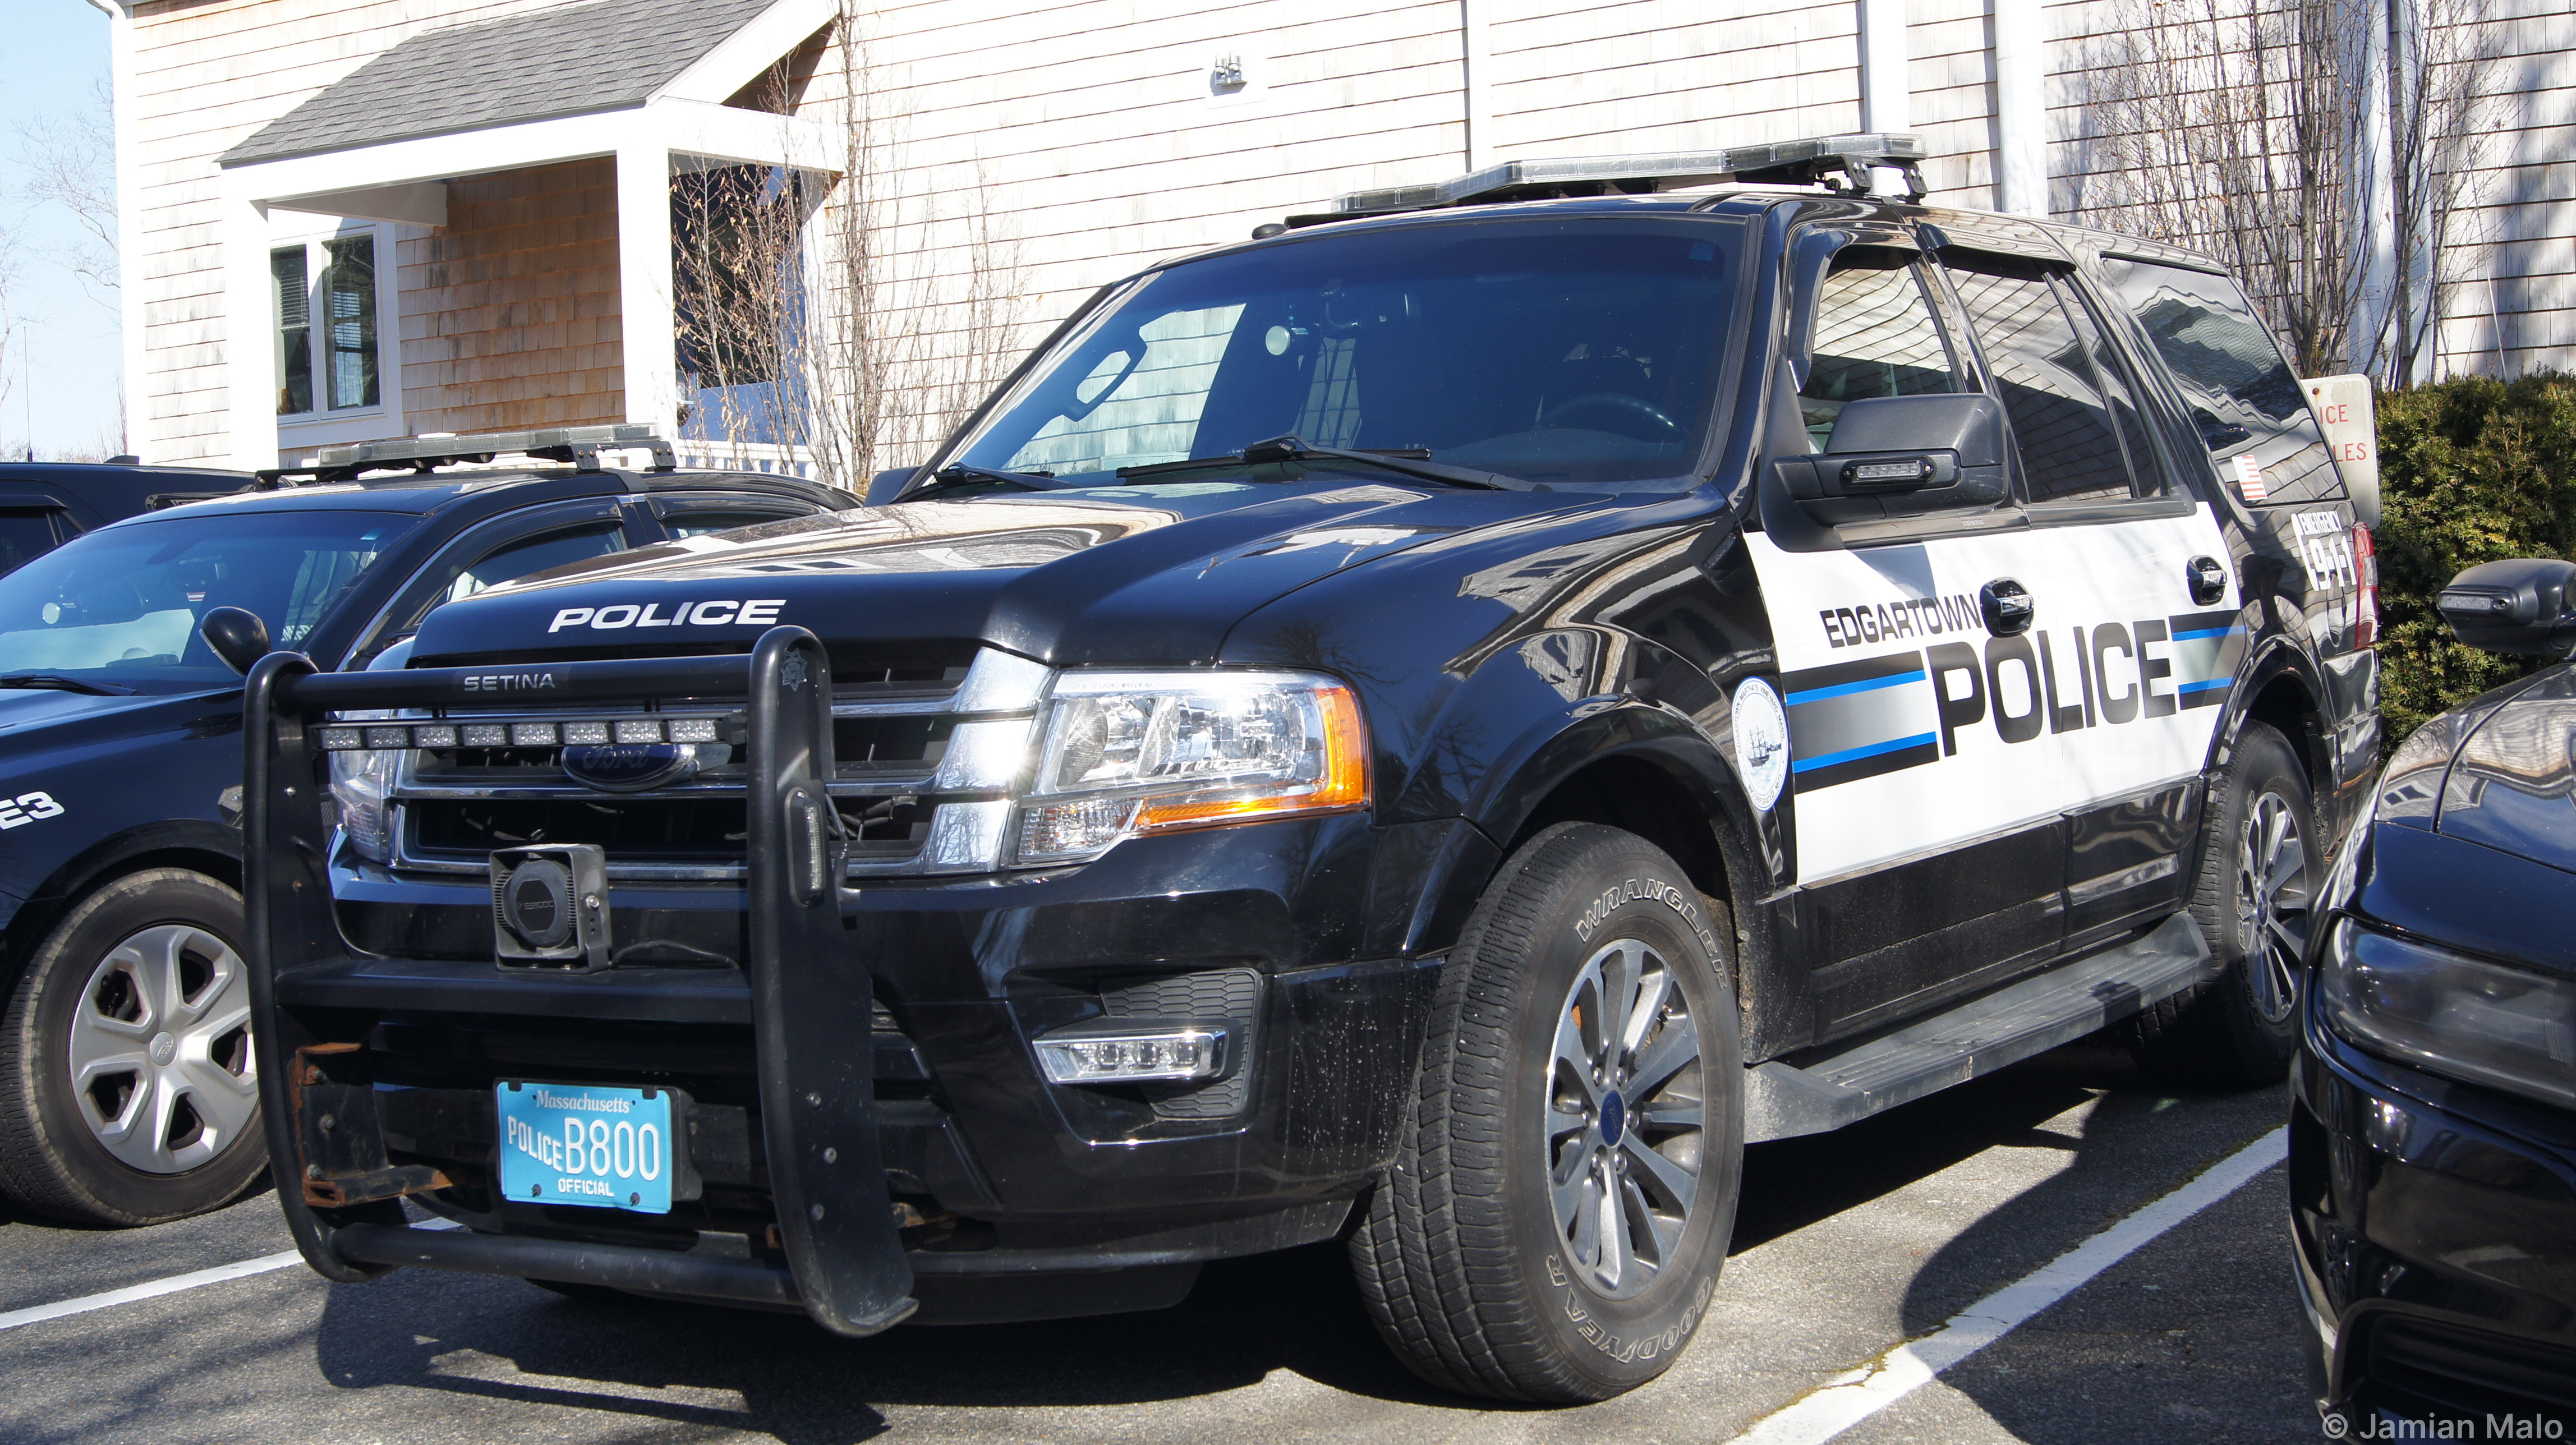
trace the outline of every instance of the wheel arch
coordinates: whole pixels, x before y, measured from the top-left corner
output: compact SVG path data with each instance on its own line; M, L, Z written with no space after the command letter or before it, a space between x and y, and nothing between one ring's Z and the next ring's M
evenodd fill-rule
M1770 893L1756 817L1732 766L1696 725L1667 708L1632 704L1572 717L1505 770L1471 819L1500 845L1497 864L1542 829L1563 822L1592 822L1634 833L1668 853L1703 894L1723 905L1731 923L1732 978L1748 1057L1785 1024L1799 994L1780 964L1791 955L1780 917L1762 902ZM1479 892L1490 882L1490 873L1472 883Z
M2312 806L2329 805L2334 795L2332 748L2323 700L2327 692L2309 657L2284 639L2276 639L2256 657L2238 694L2239 701L2213 746L2208 766L2212 774L2230 755L2247 722L2263 722L2281 733L2291 746L2310 782Z
M241 840L237 829L204 820L172 819L143 824L96 841L73 856L45 878L0 931L0 985L11 985L28 957L65 914L96 889L119 877L151 867L178 867L205 874L238 891L242 884Z

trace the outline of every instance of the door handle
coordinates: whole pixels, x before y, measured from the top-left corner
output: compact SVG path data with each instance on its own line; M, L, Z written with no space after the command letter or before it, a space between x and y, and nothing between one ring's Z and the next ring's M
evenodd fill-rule
M2036 616L2036 600L2018 581L2010 578L1997 578L1985 584L1978 595L1981 611L1990 634L2000 637L2018 635L2028 630Z
M2219 562L2206 556L2192 558L2186 565L2188 591L2195 604L2205 606L2215 604L2223 598L2227 581L2227 572Z

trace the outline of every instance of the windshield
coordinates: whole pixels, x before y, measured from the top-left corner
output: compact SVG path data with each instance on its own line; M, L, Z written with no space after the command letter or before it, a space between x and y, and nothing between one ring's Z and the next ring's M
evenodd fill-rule
M1254 442L1290 434L1315 447L1428 450L1435 461L1543 482L1616 482L1676 476L1691 468L1707 428L1738 287L1741 227L1729 220L1590 216L1544 222L1475 223L1347 233L1177 265L1142 277L1047 355L947 462L1109 481L1116 468L1234 453Z
M278 648L298 649L330 609L377 559L418 524L410 515L355 511L184 515L105 529L70 542L0 579L0 674L57 674L138 687L220 684L234 677L198 634L196 623L211 608L235 605L264 619Z

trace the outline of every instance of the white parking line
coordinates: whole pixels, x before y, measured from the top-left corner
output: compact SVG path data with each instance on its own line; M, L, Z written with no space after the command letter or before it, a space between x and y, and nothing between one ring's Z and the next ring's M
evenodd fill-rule
M2189 1218L2225 1198L2286 1156L2286 1127L2272 1131L2169 1194L2150 1203L2031 1274L1966 1308L1933 1334L1898 1347L1873 1364L1829 1384L1750 1426L1732 1445L1820 1445L1889 1406L2055 1304L2117 1262Z
M302 1264L302 1256L293 1250L106 1292L0 1314L0 1331L59 1318L112 1307Z
M286 1268L303 1263L301 1254L292 1250L101 1293L0 1313L0 1331L163 1296L205 1286ZM451 1229L461 1227L451 1221L440 1219L414 1220L412 1227L423 1229Z

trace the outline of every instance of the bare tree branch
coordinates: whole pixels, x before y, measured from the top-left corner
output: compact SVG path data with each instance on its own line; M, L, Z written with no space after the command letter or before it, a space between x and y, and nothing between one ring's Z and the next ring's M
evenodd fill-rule
M56 205L68 212L84 235L50 257L93 284L111 290L118 289L117 203L111 96L104 81L97 83L89 103L71 112L29 117L17 122L20 160L29 177L17 198L27 206Z
M2089 71L2089 167L2082 219L2201 251L2225 261L2246 285L2307 376L2357 367L2394 387L2424 378L2451 292L2475 264L2476 248L2459 232L2484 146L2473 74L2494 43L2480 0L2236 0L2122 0Z
M912 461L958 424L1010 369L1028 299L1024 276L980 163L932 174L903 168L898 119L887 115L858 13L846 8L820 52L799 51L734 98L733 104L784 115L815 113L828 117L837 175L750 166L681 167L674 175L675 292L684 388L698 399L683 425L747 462L766 447L791 446L825 482L858 489L889 460ZM808 88L838 92L816 104L804 99Z

